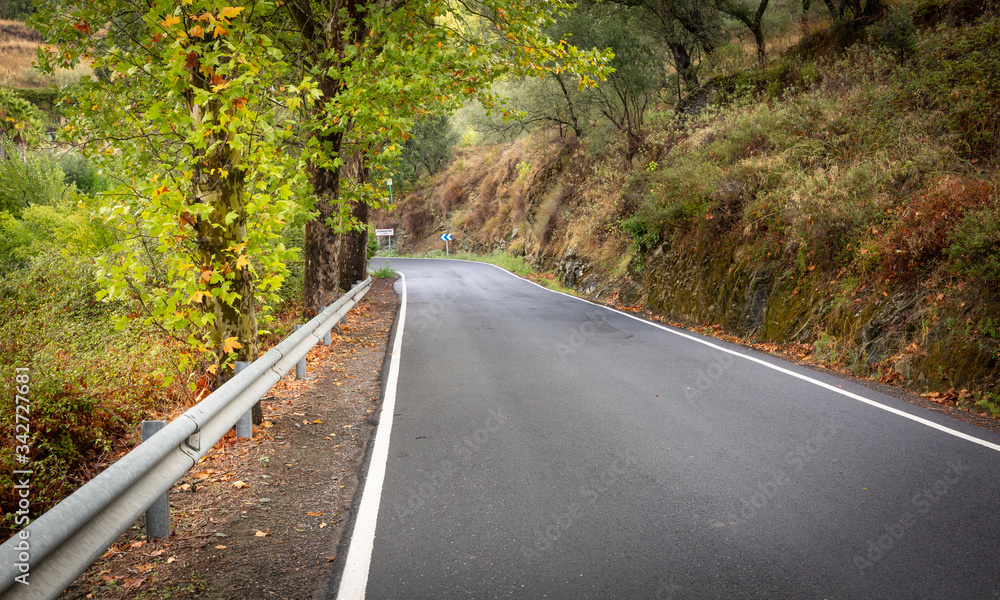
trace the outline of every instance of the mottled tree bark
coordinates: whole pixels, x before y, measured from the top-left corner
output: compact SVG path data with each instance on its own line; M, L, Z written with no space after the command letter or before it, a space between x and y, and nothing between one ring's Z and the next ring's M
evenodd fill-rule
M340 277L339 260L339 236L335 234L333 226L339 217L337 208L340 201L340 169L315 169L312 178L314 191L317 197L316 209L317 217L306 225L305 238L304 310L309 317L317 314L336 299L339 294ZM339 153L342 138L342 134L335 134L320 140L333 151Z
M247 222L245 188L245 172L242 166L242 153L229 145L226 131L220 128L206 138L206 150L202 150L192 177L193 202L210 205L214 209L205 217L199 217L194 224L203 281L212 284L220 269L231 270L232 291L236 295L228 302L215 294L206 296L201 301L203 310L214 317L209 330L209 341L222 364L226 357L227 340L235 339L237 344L228 344L238 360L252 362L258 357L258 326L256 318L255 285L248 261L239 259L247 241ZM186 96L188 112L195 123L218 123L222 110L220 103L214 100L203 105L194 101L195 95L192 90ZM211 83L196 64L191 70L192 88L211 89ZM253 407L253 422L258 425L263 420L259 402ZM228 369L219 373L219 383L227 379Z
M340 234L340 285L344 290L348 290L357 282L366 279L368 261L367 252L368 232L366 228ZM344 168L342 172L342 176L356 183L361 184L367 182L369 177L362 152L355 152L348 157ZM363 201L356 200L351 202L351 217L355 222L367 224L369 219L369 205Z
M325 160L323 165L313 166L312 178L314 192L317 197L317 217L306 226L305 256L304 308L307 314L315 314L338 297L341 284L349 288L353 281L341 281L341 266L346 259L353 265L357 262L353 251L358 240L334 233L340 217L342 167L332 166L332 161L341 155L345 134L338 132L317 135ZM328 14L318 14L309 0L292 0L288 5L301 31L306 51L306 60L319 68L321 72L337 71L345 65L345 48L348 43L359 43L365 36L364 20L371 0L349 0L343 4L337 3ZM325 75L320 83L321 97L317 103L318 110L316 116L319 122L325 122L324 111L343 89L343 82ZM363 222L367 224L367 205L356 209L364 212ZM341 20L341 8L346 9L347 23ZM342 250L347 248L342 260ZM361 242L366 243L366 235Z

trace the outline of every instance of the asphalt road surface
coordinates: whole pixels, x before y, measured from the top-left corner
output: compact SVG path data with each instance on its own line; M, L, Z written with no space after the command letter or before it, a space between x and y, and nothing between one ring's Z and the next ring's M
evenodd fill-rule
M1000 436L840 379L726 343L654 324L536 286L491 265L456 261L393 258L389 263L406 276L395 285L407 291L380 424L338 597L346 598L769 599L1000 599Z

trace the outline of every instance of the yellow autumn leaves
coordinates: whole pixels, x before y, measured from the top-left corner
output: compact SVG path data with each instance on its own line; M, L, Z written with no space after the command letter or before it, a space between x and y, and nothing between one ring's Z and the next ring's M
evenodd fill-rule
M206 28L202 26L201 22L207 23L209 29L215 37L225 36L228 32L225 25L242 12L245 7L239 7L227 6L220 9L218 14L211 12L205 12L198 15L185 15L186 19L196 23L186 31L178 31L177 36L181 38L192 37L203 37L206 33ZM171 30L182 21L180 16L172 14L159 23L164 29ZM193 0L183 2L186 5L191 5Z

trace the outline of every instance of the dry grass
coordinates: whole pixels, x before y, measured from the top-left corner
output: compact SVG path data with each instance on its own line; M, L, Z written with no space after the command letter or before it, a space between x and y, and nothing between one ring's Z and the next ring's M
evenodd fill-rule
M63 87L77 82L84 76L92 74L92 69L87 65L81 64L71 70L64 70L50 76L42 74L33 66L42 37L36 32L27 28L21 21L7 20L0 20L0 84L13 88L36 89L52 86Z

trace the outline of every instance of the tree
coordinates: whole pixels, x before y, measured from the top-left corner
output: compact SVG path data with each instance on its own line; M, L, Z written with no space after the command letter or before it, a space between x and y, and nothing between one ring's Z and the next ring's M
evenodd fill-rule
M26 19L35 12L32 0L0 0L0 18L7 19L23 20Z
M205 360L212 372L226 378L232 360L255 360L261 308L265 310L283 281L288 251L275 240L294 206L290 198L297 179L280 144L292 131L280 123L289 116L285 104L295 107L310 86L275 93L288 68L266 32L276 5L266 1L248 0L237 5L221 0L126 2L119 0L81 0L46 6L34 22L55 45L42 58L42 67L50 71L89 58L101 79L84 82L75 99L67 99L71 121L62 133L117 178L117 186L101 195L100 213L120 232L114 255L103 262L99 275L102 284L101 299L131 296L143 306L148 320L191 347L193 359Z
M586 10L579 10L565 22L566 31L574 41L593 48L608 48L615 54L610 63L612 70L605 80L587 92L587 102L626 136L628 145L627 154L630 159L638 149L646 111L656 100L663 85L663 60L651 42L642 35L642 14L635 8L595 5Z
M769 4L769 0L760 0L755 10L751 5L744 4L741 0L716 0L716 5L720 11L735 19L746 26L751 32L754 37L757 51L758 62L763 65L766 61L766 55L765 40L762 26L764 14Z
M563 73L554 73L541 78L522 78L500 84L495 89L505 97L505 114L477 112L474 117L474 127L485 134L502 139L512 139L526 132L542 128L557 128L559 135L564 137L571 132L578 137L582 137L585 131L584 124L588 116L589 103L583 91Z
M403 142L398 162L394 168L393 179L401 179L400 185L405 182L414 183L421 175L431 175L439 171L451 157L453 148L458 141L458 136L452 129L451 120L448 115L440 114L420 119L414 124L407 139Z
M306 306L314 311L334 298L340 284L338 260L362 261L366 256L363 236L343 237L348 231L366 228L366 207L380 207L386 198L372 184L388 171L415 122L427 116L456 109L465 99L479 97L490 107L496 104L489 87L502 76L533 75L556 72L574 76L585 85L601 74L608 57L598 52L583 52L566 42L550 40L544 32L555 16L572 8L568 2L524 3L507 0L453 2L444 0L401 0L392 3L352 0L337 5L311 0L295 0L284 5L297 26L302 59L317 82L320 95L313 105L310 124L312 134L307 150L318 218L306 229ZM348 157L360 153L370 176L353 178L341 177Z
M651 30L655 30L671 51L673 64L689 90L694 89L698 84L696 65L692 61L693 50L698 46L707 54L712 54L715 50L721 30L721 25L718 12L712 4L704 3L699 0L611 0L623 6L640 8L653 17Z

